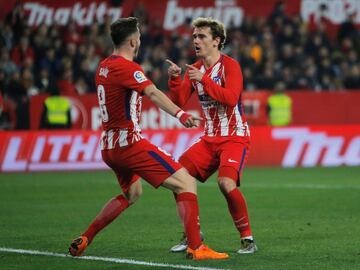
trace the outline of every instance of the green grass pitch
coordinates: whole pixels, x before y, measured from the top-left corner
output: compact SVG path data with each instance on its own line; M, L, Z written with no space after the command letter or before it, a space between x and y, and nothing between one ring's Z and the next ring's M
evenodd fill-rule
M228 269L360 269L360 167L341 167L339 168L284 169L274 168L246 168L241 188L247 199L253 232L259 248L258 253L251 255L238 255L234 252L239 248L239 238L230 218L225 201L216 185L216 180L214 176L206 183L198 185L201 226L206 238L206 243L215 249L228 252L232 258L225 261L211 261L195 262L186 260L183 254L172 254L167 251L181 236L182 229L178 221L172 194L163 188L155 190L147 184L143 184L144 192L139 201L125 212L97 237L87 250L86 255L130 259L148 262ZM0 247L65 253L71 240L84 230L107 200L121 191L111 171L103 172L81 172L6 174L0 174ZM139 270L167 269L155 266L145 266L107 262L75 260L70 258L63 258L0 252L0 270L19 269L122 269Z

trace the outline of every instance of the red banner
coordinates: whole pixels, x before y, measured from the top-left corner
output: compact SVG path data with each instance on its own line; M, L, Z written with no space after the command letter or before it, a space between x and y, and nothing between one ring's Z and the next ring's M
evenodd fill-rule
M292 125L333 124L353 124L360 123L360 106L357 105L360 98L360 91L331 93L319 93L303 91L289 93L293 101L293 115ZM96 94L88 94L81 96L75 96L69 97L72 105L72 120L74 129L87 129L98 130L101 126L100 112L98 107ZM160 110L146 98L143 99L141 125L143 130L175 129L184 129L177 119ZM267 99L271 92L267 91L257 91L253 92L244 92L242 100L247 118L250 126L259 125L266 125L267 121L266 110ZM30 128L33 130L39 129L42 110L43 104L45 97L40 95L31 97L30 110ZM194 94L186 105L185 110L200 116L201 112L197 98Z
M251 149L248 161L248 166L281 166L285 167L342 166L360 166L360 125L347 125L345 126L311 126L280 128L256 127L251 130ZM99 142L100 132L94 131L53 131L35 132L0 132L1 143L0 148L0 172L21 171L82 170L107 169L101 158ZM173 154L176 159L194 142L201 136L202 132L198 129L178 130L174 129L161 131L145 131L143 135L156 145Z
M112 1L100 0L85 0L81 1L65 0L61 1L39 0L23 0L21 2L27 15L27 23L31 26L37 26L43 23L50 25L55 23L64 26L73 20L78 26L90 25L96 22L102 23L107 16L111 16L112 20L131 15L136 7L144 7L148 16L151 21L159 21L165 31L172 31L181 27L185 24L187 18L193 19L200 16L210 16L224 22L226 26L232 24L236 26L240 26L245 16L253 17L256 16L268 17L273 10L278 0L230 0L226 1L216 0L199 0L195 1L191 0L159 0L155 1L151 0L127 0L121 1L122 5L113 5ZM334 1L316 0L284 0L285 4L285 11L287 15L292 16L299 13L305 22L317 23L317 22L326 20L329 24L338 25L345 21L350 14L355 14L354 22L359 28L360 24L360 6L356 0L338 0ZM13 9L16 2L15 0L9 0L4 3L0 12L0 19ZM325 5L328 8L321 10L321 5Z

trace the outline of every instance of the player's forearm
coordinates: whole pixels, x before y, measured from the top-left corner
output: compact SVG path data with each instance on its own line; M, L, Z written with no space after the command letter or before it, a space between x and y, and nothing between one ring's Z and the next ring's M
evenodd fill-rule
M145 92L145 93L153 103L157 105L160 108L173 116L175 116L176 112L178 112L180 109L177 105L172 102L165 94L156 88L154 86L154 89L149 90Z
M215 83L211 78L207 76L203 76L202 82L204 85L204 89L207 93L210 96L214 99L225 105L230 106L235 106L238 102L240 96L241 88L239 85L235 84L235 85L231 87L225 88Z

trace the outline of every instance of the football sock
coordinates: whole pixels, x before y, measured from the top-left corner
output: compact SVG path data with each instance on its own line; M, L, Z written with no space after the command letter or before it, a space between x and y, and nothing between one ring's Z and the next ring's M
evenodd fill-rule
M129 206L129 202L128 201L123 195L119 195L119 196L113 198L108 202L97 216L90 225L89 227L84 234L82 235L87 237L90 244L96 235L96 234L109 224L118 216Z
M175 195L177 206L178 212L184 226L185 233L187 237L188 242L188 246L193 250L198 248L202 243L200 236L199 212L198 205L197 196L193 193L188 192L178 193L176 197Z
M235 225L240 234L241 238L252 238L252 234L250 226L248 214L247 207L245 199L243 195L239 189L236 188L231 191L225 195L225 196L227 200L229 210L232 217Z

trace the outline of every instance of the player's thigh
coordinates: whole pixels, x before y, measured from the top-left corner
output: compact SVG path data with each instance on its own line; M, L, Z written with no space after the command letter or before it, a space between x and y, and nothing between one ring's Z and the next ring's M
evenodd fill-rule
M126 196L130 195L130 191L132 193L141 193L141 187L140 176L135 174L130 170L124 169L125 168L116 169L116 168L112 170L115 172L119 184L123 192Z
M220 160L219 171L218 175L219 179L224 178L224 177L233 179L239 186L240 180L244 166L245 165L249 150L249 144L247 140L230 140L226 143L221 145L220 152Z
M178 163L174 161L170 154L169 154L160 148L152 144L146 140L141 140L131 151L131 153L126 160L122 162L136 174L140 176L146 181L156 188L160 186L164 181L183 167Z
M117 180L124 194L130 194L130 186L131 188L133 185L132 192L135 197L135 193L136 193L141 195L142 187L141 188L140 176L135 174L133 171L128 168L123 166L121 160L121 153L117 148L109 150L102 150L102 156L104 161L114 172L117 178Z
M183 192L188 192L195 193L195 195L197 191L196 188L196 182L195 178L190 175L184 168L182 168L176 172L165 180L162 184L165 188L169 189L177 194Z
M205 182L217 169L219 164L219 160L209 144L200 139L199 141L194 144L183 153L179 159L180 164L186 168L190 175L191 175L200 181Z

